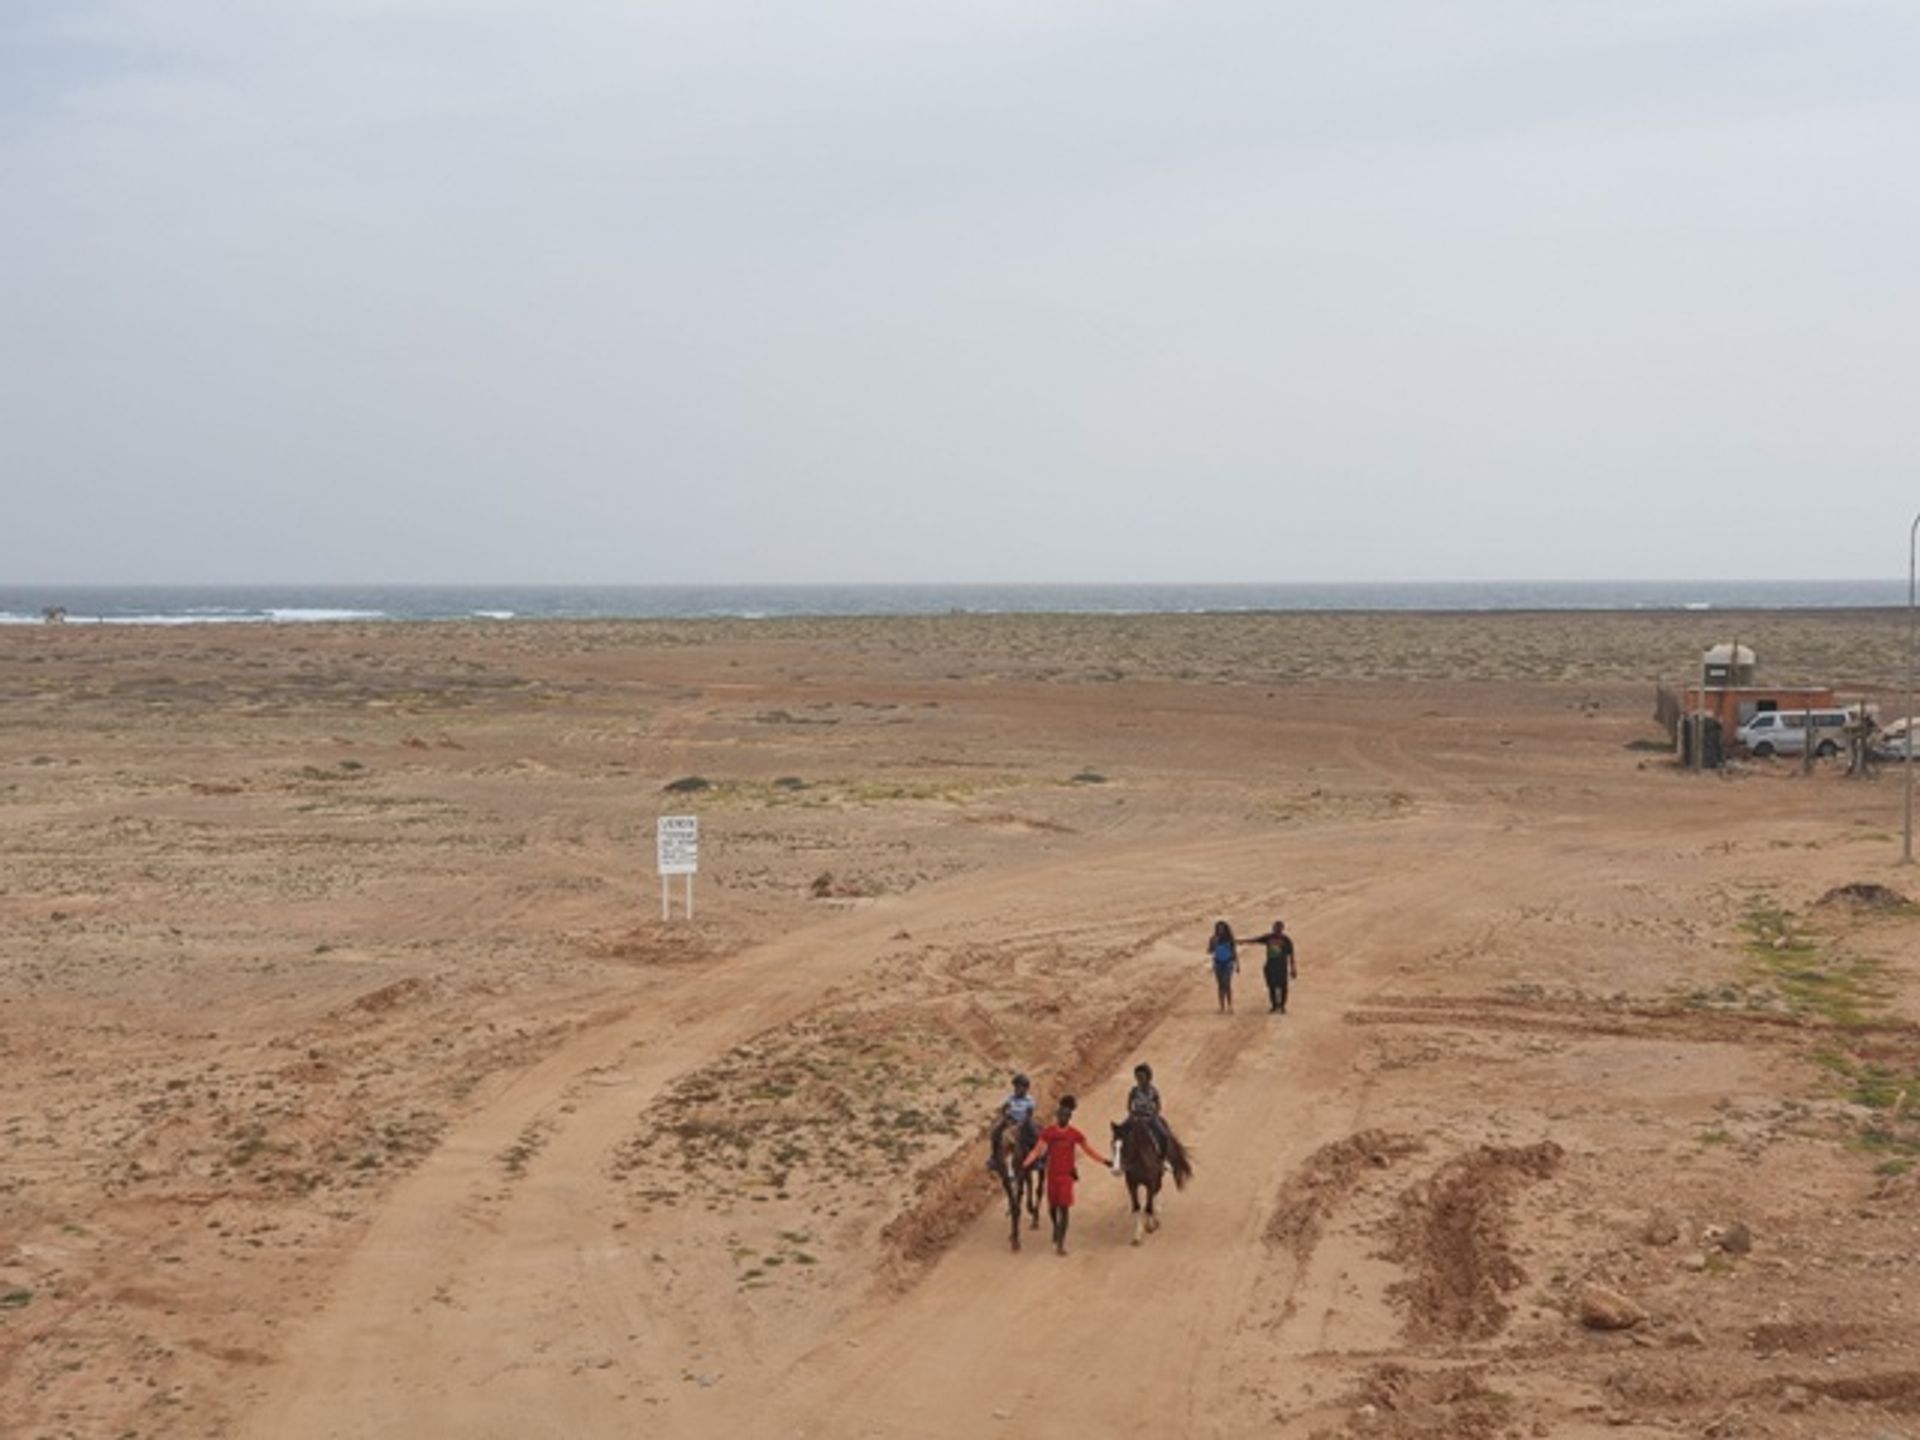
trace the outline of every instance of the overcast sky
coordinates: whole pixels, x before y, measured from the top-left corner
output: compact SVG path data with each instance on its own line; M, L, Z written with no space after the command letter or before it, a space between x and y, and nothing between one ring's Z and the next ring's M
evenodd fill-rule
M1246 0L819 0L809 5L697 0L3 0L0 25L0 582L297 581L1321 580L1871 576L1904 573L1906 523L1920 503L1920 14L1914 0Z

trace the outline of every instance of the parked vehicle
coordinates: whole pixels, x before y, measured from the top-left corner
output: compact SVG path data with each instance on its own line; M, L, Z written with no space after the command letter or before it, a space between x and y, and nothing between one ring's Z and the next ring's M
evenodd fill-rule
M1812 726L1814 754L1820 757L1837 756L1845 742L1844 728L1850 719L1850 712L1843 708L1761 712L1737 730L1736 741L1752 755L1763 758L1774 755L1804 755L1807 743L1808 725Z
M1875 734L1870 745L1870 755L1875 761L1901 763L1906 760L1906 732L1914 722L1910 720L1895 720L1884 729ZM1920 760L1920 731L1916 731L1913 738L1916 760Z

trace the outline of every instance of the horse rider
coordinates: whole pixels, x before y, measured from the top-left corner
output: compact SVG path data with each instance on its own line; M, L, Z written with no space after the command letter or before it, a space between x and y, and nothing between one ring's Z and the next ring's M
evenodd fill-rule
M997 1112L990 1136L990 1151L986 1166L990 1173L995 1171L1003 1135L1010 1126L1015 1130L1017 1154L1024 1155L1032 1149L1038 1137L1035 1124L1036 1102L1030 1093L1030 1079L1025 1073L1016 1073L1011 1078L1012 1093L1005 1098Z
M1135 1083L1128 1095L1127 1106L1130 1121L1143 1127L1154 1143L1164 1165L1169 1165L1169 1131L1162 1113L1161 1097L1153 1082L1153 1073L1149 1065L1143 1062L1134 1067ZM1120 1151L1116 1143L1111 1168L1115 1174L1120 1173Z

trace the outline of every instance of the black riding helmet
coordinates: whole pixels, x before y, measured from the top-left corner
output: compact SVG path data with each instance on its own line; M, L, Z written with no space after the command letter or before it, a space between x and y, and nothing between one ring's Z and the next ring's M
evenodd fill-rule
M1015 1090L1024 1090L1030 1087L1029 1077L1023 1073L1017 1073L1012 1076L1011 1084Z
M1144 1083L1150 1083L1152 1079L1152 1071L1149 1065L1143 1062L1136 1065L1133 1072L1136 1078Z

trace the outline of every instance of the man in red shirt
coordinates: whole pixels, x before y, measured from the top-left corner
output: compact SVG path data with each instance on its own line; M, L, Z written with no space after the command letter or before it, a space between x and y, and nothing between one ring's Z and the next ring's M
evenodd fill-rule
M1074 1196L1076 1146L1085 1152L1097 1166L1105 1167L1106 1157L1093 1150L1086 1137L1070 1123L1077 1105L1075 1098L1069 1094L1059 1101L1056 1123L1041 1131L1038 1141L1024 1163L1030 1166L1044 1153L1046 1157L1047 1195L1055 1249L1059 1255L1066 1255L1065 1242Z

